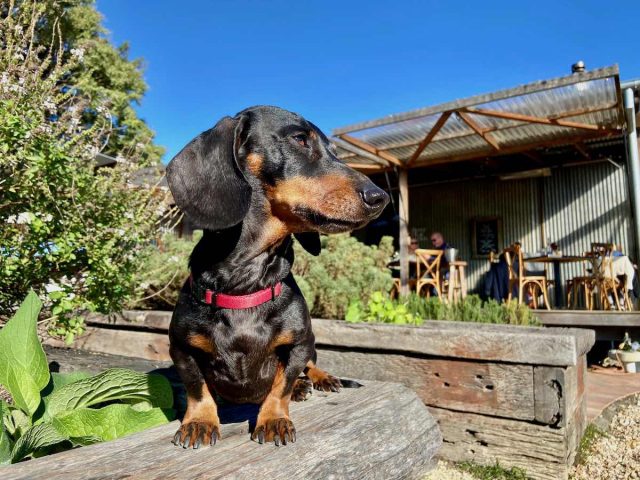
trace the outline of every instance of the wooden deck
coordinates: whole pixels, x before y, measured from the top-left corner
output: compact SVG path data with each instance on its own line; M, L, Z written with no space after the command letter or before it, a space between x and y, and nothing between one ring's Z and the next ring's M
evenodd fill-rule
M592 367L587 373L587 418L589 422L593 421L601 412L604 408L612 402L632 393L640 392L640 374L625 373L620 370L610 368Z
M548 311L536 310L535 314L540 322L546 327L588 328L596 331L596 340L620 340L624 337L624 333L628 331L632 338L640 337L640 311L627 312L611 311L560 310L554 310Z

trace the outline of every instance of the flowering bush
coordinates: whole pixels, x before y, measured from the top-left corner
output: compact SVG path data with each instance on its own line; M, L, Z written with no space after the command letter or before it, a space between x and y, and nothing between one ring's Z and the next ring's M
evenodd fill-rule
M126 162L122 157L113 168L96 168L96 156L107 142L112 130L109 98L90 97L74 86L67 83L69 71L83 61L86 51L76 50L63 62L52 47L64 43L55 27L46 48L42 38L33 38L46 6L41 2L20 2L20 7L0 11L0 177L0 319L9 317L30 288L34 289L44 302L52 333L71 339L83 329L79 313L84 310L111 311L120 307L133 290L133 274L139 267L139 253L148 243L155 231L158 213L162 213L162 197L155 188L136 188L132 181L135 172L148 165L130 149Z

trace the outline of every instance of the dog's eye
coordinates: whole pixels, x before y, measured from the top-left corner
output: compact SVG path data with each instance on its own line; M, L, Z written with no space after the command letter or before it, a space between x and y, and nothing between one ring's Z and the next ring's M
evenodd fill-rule
M300 134L293 135L293 139L299 144L303 147L308 148L309 148L308 136L305 134L300 133Z

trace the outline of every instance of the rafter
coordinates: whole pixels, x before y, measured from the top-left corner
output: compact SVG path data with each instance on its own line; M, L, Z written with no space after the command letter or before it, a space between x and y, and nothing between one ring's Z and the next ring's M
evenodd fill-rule
M366 151L398 166L404 167L403 162L396 157L390 154L380 150L373 146L363 141L345 134L341 135L338 135L339 138L349 143Z
M450 111L444 111L440 116L434 125L424 138L420 143L418 147L411 157L407 163L407 166L411 166L419 157L424 150L437 134L449 118L452 112Z
M584 143L580 142L573 145L576 149L582 156L588 160L591 160L591 157Z
M357 170L366 171L382 171L386 169L386 167L382 165L378 164L373 164L353 163L347 163L348 166Z
M607 129L598 125L594 125L558 119L539 117L511 112L507 112L487 109L473 108L469 107L460 110L468 113L524 122L566 127L588 130L603 131Z
M347 162L348 162L348 158L352 158L354 156L359 156L370 160L385 167L389 166L389 162L385 160L380 157L353 145L339 138L335 137L332 140L334 144L343 149L352 153L348 156L346 155L341 158Z
M456 113L461 120L465 123L471 128L487 142L494 150L499 151L500 147L494 137L484 129L483 129L473 120L465 112L459 111Z
M609 137L611 134L604 135L593 133L589 135L582 134L564 138L558 138L528 145L521 145L510 147L504 147L499 151L474 152L470 152L454 156L426 159L417 162L413 167L426 167L461 161L477 159L495 155L504 155L516 153L523 153L529 151L533 148L539 148L566 145L571 145L577 142L591 139Z

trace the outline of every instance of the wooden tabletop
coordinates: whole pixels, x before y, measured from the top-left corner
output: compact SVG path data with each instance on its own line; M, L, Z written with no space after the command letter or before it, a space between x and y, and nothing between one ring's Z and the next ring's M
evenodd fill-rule
M545 256L540 256L525 258L524 259L525 262L538 263L551 263L555 262L564 263L587 261L589 260L589 257L581 256L563 255L565 256L555 256L543 255Z

